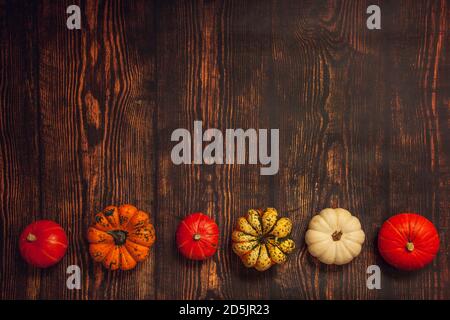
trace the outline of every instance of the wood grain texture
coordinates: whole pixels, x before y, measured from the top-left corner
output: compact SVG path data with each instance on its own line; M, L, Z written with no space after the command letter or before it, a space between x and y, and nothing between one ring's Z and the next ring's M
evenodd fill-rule
M38 97L39 91L36 67L37 57L33 49L37 44L35 31L36 23L35 18L27 19L27 15L33 17L32 13L35 8L29 4L22 3L19 7L3 1L0 4L1 41L0 60L0 177L0 200L2 204L0 208L1 252L0 298L5 299L13 297L20 299L28 298L32 299L39 297L37 288L40 283L40 271L27 267L24 263L16 264L20 259L17 240L22 230L26 225L34 220L42 218L40 207L39 189L40 185L40 175L39 164L40 160L39 143L39 106Z
M366 9L371 1L252 1L40 1L36 2L0 0L0 257L0 299L450 299L449 112L449 2L444 0L412 1L376 1L382 11L382 29L371 31L366 28ZM260 165L174 165L170 158L172 131L180 127L192 131L194 120L202 120L205 128L280 129L280 170L276 176L260 176ZM108 204L131 203L151 213L158 237L149 259L130 272L107 272L88 257L85 232L93 215ZM296 222L293 235L298 247L287 264L263 273L245 269L230 248L231 231L236 220L249 208L273 206ZM376 249L376 237L381 223L393 214L407 211L421 213L437 225L442 247L433 263L422 271L408 274L397 272L382 261ZM360 256L348 266L323 266L308 254L303 240L309 219L321 209L332 206L346 207L360 218L367 238ZM62 262L51 269L37 270L25 265L17 251L17 238L24 227L36 219L52 219L61 223L68 233L70 248ZM204 262L187 261L176 252L175 231L180 218L200 210L217 220L222 234L218 254ZM79 4L82 11L82 30L67 31L65 10L69 4ZM366 267L375 263L382 268L382 290L366 289ZM66 289L66 268L73 263L82 268L82 290Z

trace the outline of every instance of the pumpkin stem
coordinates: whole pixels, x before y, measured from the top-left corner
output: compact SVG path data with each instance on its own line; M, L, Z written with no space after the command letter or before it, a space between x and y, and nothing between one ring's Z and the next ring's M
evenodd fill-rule
M116 245L121 246L119 245L124 245L126 241L128 233L126 231L120 230L111 230L113 231L108 231L107 233L112 236Z
M199 234L194 234L193 238L195 241L199 241L201 239L201 235Z
M35 235L31 233L29 233L26 238L27 241L32 242L36 241L37 239Z
M406 247L406 249L410 252L412 252L414 249L414 244L411 242L407 242Z
M334 241L339 241L342 235L342 232L340 231L335 231L332 235L333 242Z

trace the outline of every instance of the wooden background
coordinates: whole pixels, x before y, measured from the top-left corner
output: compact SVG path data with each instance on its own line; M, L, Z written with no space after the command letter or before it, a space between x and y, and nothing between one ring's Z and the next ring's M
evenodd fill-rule
M449 41L449 1L280 1L0 1L0 299L8 299L318 299L450 299L449 127L450 69ZM259 165L173 165L170 158L172 131L177 128L192 129L194 120L202 120L208 128L280 128L280 172L274 176L259 176ZM85 234L92 216L108 204L130 203L150 212L159 237L148 260L130 272L109 272L89 259ZM287 263L263 273L245 269L230 249L230 236L235 219L251 207L273 206L296 222L293 235L299 248ZM431 266L417 273L401 273L383 263L374 244L380 224L393 214L408 211L421 213L436 223L441 239L441 250ZM308 221L316 212L331 205L347 208L361 219L367 238L361 255L350 264L342 267L322 265L308 255L303 241ZM43 218L57 220L67 231L70 243L67 256L55 267L41 271L28 266L19 258L17 238L24 227L32 221ZM174 238L179 216L201 210L217 220L222 234L219 253L204 263L186 261L177 253ZM66 27L66 6L79 3L82 10L82 31L69 31ZM371 4L381 5L383 29L371 31L366 28L366 7ZM82 267L82 290L66 289L66 267L74 263ZM382 268L382 290L366 289L366 268L375 263Z

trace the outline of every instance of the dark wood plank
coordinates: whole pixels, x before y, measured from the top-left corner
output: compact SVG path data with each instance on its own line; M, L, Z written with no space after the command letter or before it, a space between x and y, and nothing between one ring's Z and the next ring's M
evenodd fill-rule
M436 176L435 198L432 200L437 209L434 217L439 227L441 242L441 252L438 257L438 265L440 269L439 276L439 285L438 294L432 293L439 299L450 299L450 268L444 266L450 266L450 255L445 253L450 252L450 219L449 215L450 209L449 197L450 193L450 128L449 124L450 114L450 50L449 35L450 7L448 2L442 1L439 9L436 8L434 17L438 32L435 43L434 52L434 62L430 96L431 100L431 107L438 145L430 150L433 161L433 169Z
M174 166L169 155L173 145L170 141L171 132L177 128L186 128L192 132L194 119L207 121L215 116L210 111L218 106L218 68L215 53L217 54L217 34L215 28L217 24L214 4L210 3L209 8L203 8L200 2L180 2L173 3L159 3L158 12L158 62L158 119L157 123L158 133L158 160L157 179L159 183L157 193L157 224L164 240L158 243L157 254L158 264L156 273L157 299L177 298L184 299L206 298L207 295L216 294L210 286L218 283L216 258L201 263L187 261L177 254L174 234L180 219L189 213L201 211L216 219L220 216L215 207L212 183L216 179L210 168L196 165Z
M268 4L258 7L254 1L241 4L230 2L180 2L163 4L158 10L158 110L159 154L158 180L160 184L158 191L158 225L167 239L158 246L158 271L157 276L158 298L198 298L264 298L270 295L270 272L262 274L244 268L239 260L230 250L230 235L237 217L246 213L249 207L271 205L269 184L272 178L259 176L259 166L225 165L210 166L206 165L172 165L169 152L175 143L170 142L171 132L177 128L186 128L192 132L194 120L202 120L205 128L217 128L225 132L226 128L251 128L270 127L264 99L264 90L267 85L264 80L267 75L268 45L263 41L270 30L270 8ZM178 222L174 216L183 216L194 211L202 211L217 220L221 231L221 239L218 256L202 263L186 261L176 253L174 236Z
M376 234L376 224L385 209L382 148L385 134L384 107L380 96L384 90L378 70L381 56L380 41L383 33L369 32L365 27L365 2L345 1L338 2L332 11L328 2L307 1L284 3L275 6L273 55L276 110L279 114L279 126L282 130L282 168L276 178L277 206L288 212L297 223L294 234L299 246L299 252L290 263L284 266L275 289L278 297L309 299L355 299L374 298L377 292L366 289L366 267L376 262L373 247ZM325 266L309 255L304 242L304 237L310 218L326 207L344 207L360 218L367 237L362 254L348 266Z
M385 62L383 70L387 82L386 103L390 109L389 120L391 127L388 139L387 159L389 163L388 180L389 191L388 195L389 207L383 218L399 212L417 212L427 217L436 224L441 238L442 248L438 257L431 266L414 274L400 275L396 271L386 272L385 284L392 287L393 292L391 297L403 298L428 299L448 298L450 294L450 280L448 274L448 260L445 256L448 251L448 226L449 222L448 193L440 185L440 170L445 169L440 167L441 161L448 161L449 149L445 141L448 137L448 100L449 96L448 83L448 62L440 69L443 57L448 57L448 47L446 53L442 50L444 41L448 39L448 1L433 1L415 2L401 1L392 5L387 21L388 27L392 32L387 38L388 45L384 55ZM447 204L447 208L440 207L441 196ZM447 111L443 112L441 108L446 105Z
M218 106L219 126L221 130L241 128L245 130L253 128L257 130L277 128L272 119L271 81L272 73L270 61L271 41L271 2L247 1L243 2L227 1L220 12L219 46L218 63L222 68L220 74L220 85L221 99ZM266 299L272 297L272 281L277 272L275 267L263 273L245 268L240 260L231 250L231 234L238 217L245 215L249 208L274 207L273 176L260 174L261 165L241 165L235 164L230 166L216 166L216 176L222 184L212 187L216 190L220 225L222 226L223 242L219 256L221 262L218 267L223 283L221 290L226 299Z
M42 212L45 217L59 221L67 230L71 245L64 261L55 267L44 271L40 298L144 299L154 297L154 254L133 272L108 272L89 258L85 232L94 214L110 204L131 203L148 212L153 211L153 114L155 110L154 85L153 6L151 2L89 1L81 3L84 13L82 31L70 31L66 29L64 11L70 2L43 2L39 12L39 60L42 158L41 162L42 180L41 186ZM65 268L71 264L81 265L83 272L83 285L81 290L68 291L65 287Z
M26 265L21 259L18 249L18 239L24 227L35 220L41 218L39 199L39 150L38 103L37 54L37 41L35 29L37 24L32 12L37 8L31 2L14 5L8 1L0 1L0 204L0 227L2 239L0 246L0 299L35 299L40 297L39 287L41 282L40 271Z

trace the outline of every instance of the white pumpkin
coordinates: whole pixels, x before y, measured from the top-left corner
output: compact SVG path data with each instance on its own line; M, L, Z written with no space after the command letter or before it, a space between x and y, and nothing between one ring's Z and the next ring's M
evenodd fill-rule
M365 237L365 235L361 227L360 221L347 210L340 208L334 209L328 208L323 210L312 218L308 227L305 238L309 253L325 264L333 264L340 265L347 264L360 254Z

